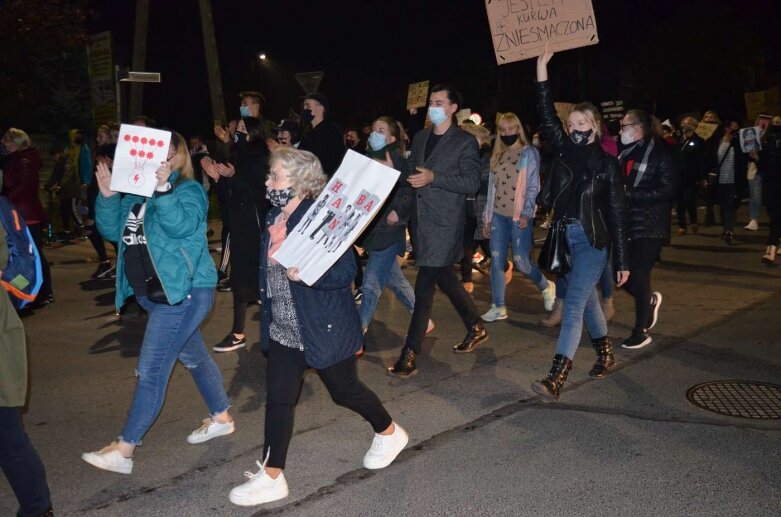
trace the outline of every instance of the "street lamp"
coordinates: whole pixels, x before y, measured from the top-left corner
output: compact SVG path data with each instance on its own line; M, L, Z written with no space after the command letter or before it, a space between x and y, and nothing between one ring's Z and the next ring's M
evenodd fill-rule
M264 52L262 51L258 53L257 56L260 61L266 61L267 57L267 54Z
M132 71L115 66L115 85L117 116L117 123L121 123L121 99L120 82L126 82L155 83L161 83L161 74L156 72L148 72Z

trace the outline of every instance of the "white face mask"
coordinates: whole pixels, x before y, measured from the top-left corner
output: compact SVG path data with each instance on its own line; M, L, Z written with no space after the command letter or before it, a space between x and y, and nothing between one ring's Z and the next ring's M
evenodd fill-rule
M632 126L632 129L629 131L621 131L620 137L622 145L629 145L640 139L638 136L636 139L635 135L637 131L636 126Z

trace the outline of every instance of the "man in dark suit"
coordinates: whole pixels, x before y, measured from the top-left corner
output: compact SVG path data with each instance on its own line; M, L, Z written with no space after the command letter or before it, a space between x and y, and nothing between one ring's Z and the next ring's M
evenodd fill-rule
M462 342L453 347L456 353L470 353L477 344L488 338L473 301L457 278L452 265L461 259L466 195L477 191L480 186L480 164L477 141L472 135L458 128L453 118L461 103L460 95L449 85L437 85L431 90L428 113L434 127L419 132L414 139L408 163L410 174L408 181L415 190L410 227L412 241L419 270L415 287L416 301L405 344L398 361L388 370L391 375L408 377L416 373L416 356L420 354L432 308L434 289L437 285L448 297L467 328L467 334Z

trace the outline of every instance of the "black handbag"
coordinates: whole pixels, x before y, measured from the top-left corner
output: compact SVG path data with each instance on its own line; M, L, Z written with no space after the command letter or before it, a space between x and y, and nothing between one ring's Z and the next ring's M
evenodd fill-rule
M149 301L160 304L169 304L169 302L160 280L157 276L153 276L146 279L145 283L147 292L146 296Z
M572 264L570 252L566 236L566 222L562 219L557 219L552 222L540 253L538 261L539 266L549 273L561 276L569 272Z

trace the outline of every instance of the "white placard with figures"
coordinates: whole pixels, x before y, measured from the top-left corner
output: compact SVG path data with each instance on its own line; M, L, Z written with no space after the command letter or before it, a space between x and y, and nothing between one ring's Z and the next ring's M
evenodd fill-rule
M399 172L349 149L342 163L323 191L315 201L299 223L288 235L282 246L274 253L273 258L287 268L297 267L302 281L308 285L313 285L355 241L379 211L398 180Z
M171 132L133 125L122 124L114 157L110 187L112 191L140 195L146 197L151 197L155 190L157 182L155 174L162 163L167 160L171 136Z

